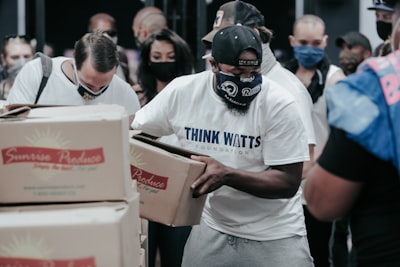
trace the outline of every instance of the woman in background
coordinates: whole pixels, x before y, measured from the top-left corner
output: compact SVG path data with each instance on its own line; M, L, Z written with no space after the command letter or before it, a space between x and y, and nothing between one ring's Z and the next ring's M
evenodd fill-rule
M142 106L148 102L159 92L173 79L182 75L191 74L194 68L193 61L193 57L189 45L177 34L171 30L167 29L164 29L151 35L144 43L142 47L139 65L137 75L137 84L133 86L138 95Z
M144 43L142 47L140 60L137 75L138 83L133 87L138 96L141 106L143 106L154 98L159 92L165 88L170 81L179 76L193 73L194 68L193 61L193 57L189 46L181 37L171 30L164 29L151 35ZM191 226L176 227L172 227L155 222L149 221L148 236L148 245L149 267L154 267L156 263L157 253L158 249L162 267L181 266L184 247L191 230ZM175 136L167 136L159 138L161 142L179 146Z

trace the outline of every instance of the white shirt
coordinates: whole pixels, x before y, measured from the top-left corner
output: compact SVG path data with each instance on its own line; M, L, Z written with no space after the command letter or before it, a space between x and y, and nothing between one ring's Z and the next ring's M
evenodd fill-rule
M305 130L298 113L296 104L292 96L276 83L263 76L263 83L261 91L252 102L247 113L243 115L236 115L229 111L219 96L214 92L212 83L214 75L211 71L205 71L200 73L177 78L171 82L151 101L136 113L132 127L155 136L164 136L173 134L177 136L182 147L202 154L206 154L228 166L243 170L257 172L266 170L269 166L287 164L309 160L307 139ZM208 195L203 214L204 221L211 227L219 231L239 237L255 240L271 240L306 234L302 207L300 199L300 192L290 199L263 199L224 185Z
M311 97L307 89L296 76L291 72L282 66L275 58L272 52L268 43L262 45L263 51L263 59L261 67L262 74L263 74L272 80L276 82L288 91L294 98L297 104L300 115L305 128L307 133L308 144L312 145L316 145L316 140L314 130L312 118L312 111L313 105Z
M125 107L129 115L134 115L136 111L140 108L138 97L130 85L121 79L115 74L108 88L104 93L92 100L86 100L78 93L76 84L69 80L62 70L61 66L64 61L73 59L66 57L56 57L52 59L52 72L37 104L62 105L82 105L105 104L117 104ZM13 84L7 101L11 104L34 104L42 77L42 67L40 57L27 63L21 70Z

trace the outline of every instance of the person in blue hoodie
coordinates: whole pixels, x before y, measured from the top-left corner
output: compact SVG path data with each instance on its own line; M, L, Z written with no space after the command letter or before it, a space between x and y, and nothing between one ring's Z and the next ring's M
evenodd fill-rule
M384 57L371 58L362 63L355 73L326 90L328 113L328 120L330 127L330 133L325 147L315 167L310 171L304 192L309 211L317 218L324 221L330 221L349 215L353 244L357 252L357 266L400 266L400 202L398 198L400 190L400 57L399 40L400 36L399 23L394 23L394 29L392 33L392 48L393 52ZM400 0L396 1L394 22L400 16Z

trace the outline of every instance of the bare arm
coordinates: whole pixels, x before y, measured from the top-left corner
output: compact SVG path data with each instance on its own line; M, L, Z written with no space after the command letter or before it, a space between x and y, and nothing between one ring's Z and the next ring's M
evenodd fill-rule
M307 202L307 206L309 210L317 219L327 221L338 219L346 214L350 209L352 207L360 192L362 187L361 183L352 182L341 178L327 171L316 164L308 174L304 189L304 195Z
M262 172L251 172L235 169L224 165L213 158L200 156L192 156L192 159L206 163L207 167L204 173L192 184L193 194L196 197L209 193L225 185L261 198L268 198L272 199L281 198L289 198L296 194L301 180L302 167L303 163L302 162L284 165L274 166Z

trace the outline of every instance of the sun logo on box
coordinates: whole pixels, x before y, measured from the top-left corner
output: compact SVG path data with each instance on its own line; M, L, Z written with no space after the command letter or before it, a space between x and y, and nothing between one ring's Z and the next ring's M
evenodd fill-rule
M130 151L130 161L131 165L135 166L136 167L140 167L145 165L145 161L144 163L142 156L143 154L134 150L134 148L131 148Z
M52 251L42 238L37 240L33 239L29 233L25 237L18 237L13 234L12 240L9 245L0 245L0 266L75 266L96 267L96 260L93 256L77 258L57 259L52 256Z
M69 147L67 145L71 142L64 139L61 132L52 132L49 128L46 130L41 132L37 129L35 130L35 134L31 137L26 137L27 140L29 145L39 147L45 147L60 148L65 149Z
M30 137L26 137L27 144L32 147L38 147L38 148L42 147L62 149L67 149L70 141L66 140L62 137L62 133L60 131L56 132L52 131L48 128L45 130L40 131L37 129L35 129L34 134ZM57 176L57 174L61 170L53 168L49 165L43 165L42 168L37 168L33 169L33 174L38 178L46 181L51 179Z
M51 258L51 249L47 246L42 238L35 240L29 233L23 237L18 237L13 234L12 241L7 245L0 245L0 258L10 258L8 257L16 258L21 257L26 258L47 259Z

